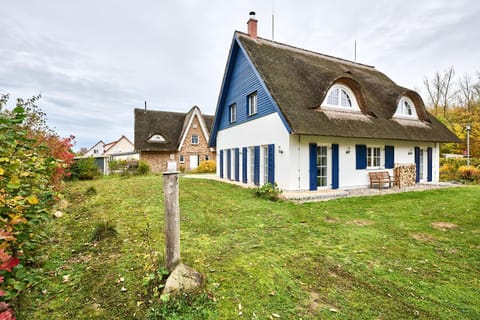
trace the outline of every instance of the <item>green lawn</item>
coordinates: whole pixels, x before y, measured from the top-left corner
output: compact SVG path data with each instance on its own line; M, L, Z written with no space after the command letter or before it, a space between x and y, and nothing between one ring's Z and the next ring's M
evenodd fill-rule
M180 183L181 231L182 261L206 275L205 291L211 300L204 298L178 306L183 315L169 314L172 319L196 319L205 314L204 318L221 319L245 318L250 319L358 319L480 319L480 187L453 188L379 196L350 198L301 205L288 202L272 202L255 198L252 191L216 181L181 178ZM148 293L144 277L153 270L157 261L164 263L164 223L162 177L157 175L127 178L108 178L91 182L75 182L67 185L66 198L70 203L63 218L53 220L46 230L50 237L45 246L39 271L45 277L31 291L23 295L17 304L18 319L145 319L149 315L152 320L166 308ZM106 221L115 225L119 235L98 241L91 240L96 225ZM97 195L86 195L87 188L94 186Z

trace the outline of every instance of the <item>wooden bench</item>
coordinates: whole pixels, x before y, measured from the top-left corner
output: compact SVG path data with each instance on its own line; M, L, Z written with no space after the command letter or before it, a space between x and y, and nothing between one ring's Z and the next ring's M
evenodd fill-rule
M398 182L387 172L389 171L378 171L376 172L369 172L370 184L370 188L372 188L374 184L378 185L379 189L383 187L384 184L388 183L390 188Z

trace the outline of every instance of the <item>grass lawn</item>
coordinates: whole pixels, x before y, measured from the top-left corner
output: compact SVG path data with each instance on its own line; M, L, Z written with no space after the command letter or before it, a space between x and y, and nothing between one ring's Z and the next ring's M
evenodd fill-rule
M107 178L96 181L71 183L67 185L66 198L70 204L63 217L52 221L47 227L48 241L44 247L41 265L38 270L44 277L36 286L20 298L16 307L18 319L162 319L162 313L172 319L320 319L480 319L480 187L452 188L369 197L347 198L325 202L298 204L283 201L275 202L255 198L252 191L216 181L180 178L181 235L181 256L184 263L203 273L206 278L205 290L211 299L189 297L186 303L175 302L181 316L165 309L167 305L158 302L148 292L146 277L158 262L164 264L164 220L162 176L150 175L128 178ZM107 220L119 234L93 241L95 227L104 225Z

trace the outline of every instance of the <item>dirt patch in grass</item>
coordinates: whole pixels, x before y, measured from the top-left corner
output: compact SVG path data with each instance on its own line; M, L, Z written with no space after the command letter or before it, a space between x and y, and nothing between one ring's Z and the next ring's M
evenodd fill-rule
M459 227L457 225L452 223L446 222L434 222L430 224L432 225L431 226L436 229L440 230L445 231Z
M338 219L333 217L326 217L324 221L326 222L324 223L333 224L334 224L338 222Z
M332 305L324 303L320 300L320 295L316 292L310 292L310 294L309 301L310 299L309 310L310 312L315 313L319 310L322 309L327 309L333 312L337 312L340 310L339 309Z
M363 227L364 226L369 226L374 224L374 222L370 220L360 219L356 220L355 220L351 222L353 224L357 226Z
M414 233L409 235L416 240L423 242L432 242L436 240L434 236L424 233Z

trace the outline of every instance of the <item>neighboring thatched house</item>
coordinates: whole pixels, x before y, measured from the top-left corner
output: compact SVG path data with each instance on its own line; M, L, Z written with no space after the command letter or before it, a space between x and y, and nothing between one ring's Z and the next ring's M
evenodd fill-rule
M369 185L369 171L379 170L392 172L396 164L416 164L416 181L439 181L439 144L445 142L457 142L458 138L426 111L423 101L417 92L399 86L373 67L313 52L257 37L257 22L253 15L248 23L248 34L235 32L230 50L219 98L210 143L217 151L217 175L223 178L239 181L248 184L261 185L267 182L277 182L280 188L288 190L316 190L320 188L332 189L365 186Z
M213 116L202 115L199 107L195 106L187 113L183 113L137 109L134 110L135 122L135 150L140 153L140 160L147 162L150 166L153 172L174 171L176 170L187 171L194 169L204 160L211 160L215 161L215 153L214 148L208 148L208 142L211 128L213 121Z

